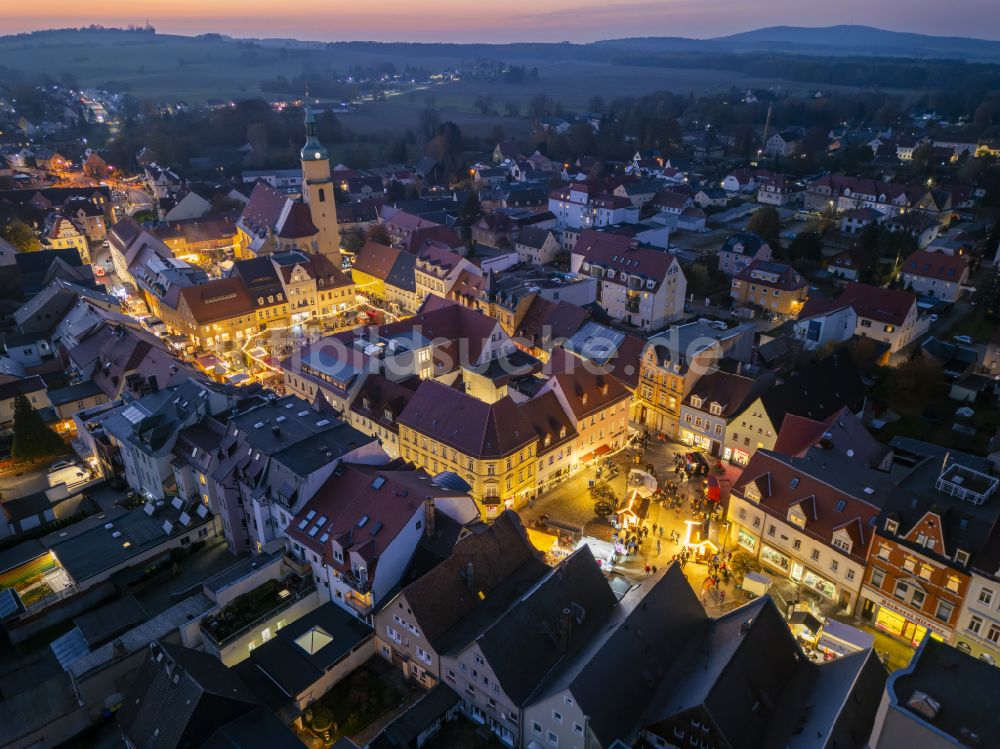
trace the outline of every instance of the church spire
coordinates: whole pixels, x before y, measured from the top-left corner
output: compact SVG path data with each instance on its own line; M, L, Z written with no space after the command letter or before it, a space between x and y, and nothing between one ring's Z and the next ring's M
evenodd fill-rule
M313 113L307 89L305 104L305 116L304 120L306 136L306 141L300 152L301 160L305 161L324 160L328 159L328 153L326 149L320 142L316 133L316 119Z

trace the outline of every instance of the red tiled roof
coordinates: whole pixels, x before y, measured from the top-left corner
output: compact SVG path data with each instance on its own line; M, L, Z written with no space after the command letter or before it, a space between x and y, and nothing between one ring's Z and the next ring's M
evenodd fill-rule
M381 554L422 507L425 497L433 495L443 496L454 493L435 488L426 472L409 469L395 470L350 464L345 466L343 473L332 475L303 507L285 531L295 541L321 555L327 564L337 569L350 569L350 552L358 553L367 564L367 579L374 580L376 566ZM338 541L344 549L344 563L332 557L332 540ZM314 535L310 533L315 524L313 519L306 521L307 516L314 519L326 518ZM414 477L422 480L419 492L412 490L411 482ZM329 539L325 543L319 540L325 536ZM305 528L299 528L305 520Z
M866 560L868 544L874 533L871 521L880 515L881 485L874 486L875 492L868 498L851 496L844 486L836 487L811 474L814 463L807 458L793 458L780 455L773 451L758 449L734 485L733 491L741 494L748 484L753 483L761 490L760 506L768 514L786 523L791 506L798 505L806 516L805 533L830 546L835 531L844 529L852 540L851 558L862 563ZM837 511L840 502L845 503Z
M387 246L369 240L365 243L355 258L353 269L384 281L391 271L401 250L397 248Z
M838 310L845 309L850 306L849 302L822 296L811 296L805 303L797 318L799 320L807 320L811 318L824 316Z
M555 449L573 440L577 434L574 421L564 410L558 398L554 392L549 391L521 404L519 408L524 416L534 429L539 441L537 455L542 456ZM562 429L565 429L565 436L560 437ZM545 445L547 437L550 444Z
M965 256L954 256L939 252L932 252L925 250L918 250L905 259L902 272L917 276L958 283L968 269L969 264Z
M235 277L214 280L203 284L182 288L179 296L186 302L194 320L201 325L240 316L253 314L254 306L242 279Z
M535 430L508 395L490 404L433 380L424 380L410 400L399 419L400 424L411 428L464 454L479 458L498 458L506 456L535 441Z
M916 296L911 292L898 289L885 289L861 283L849 283L837 301L851 305L859 316L894 325L901 325L916 303Z
M666 252L641 247L629 237L591 230L585 230L581 234L573 250L573 254L582 256L585 262L599 265L605 268L643 276L656 282L657 287L666 277L670 269L677 261L674 256ZM612 282L618 282L617 273L615 279L604 279Z
M312 222L309 207L301 202L292 200L287 196L281 193L262 180L258 180L249 200L240 217L240 223L255 234L268 231L285 238L298 238L311 236L317 234L318 230Z
M562 393L575 418L579 421L630 398L629 390L606 369L598 367L592 363L578 358L562 349L557 349L551 356L546 368Z

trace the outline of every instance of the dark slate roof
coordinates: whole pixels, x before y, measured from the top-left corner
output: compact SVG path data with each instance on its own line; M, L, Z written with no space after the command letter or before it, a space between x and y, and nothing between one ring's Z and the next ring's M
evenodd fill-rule
M118 634L125 631L146 621L147 616L146 612L134 596L128 596L93 610L73 620L75 624L90 647L95 647L102 644Z
M867 391L858 369L847 351L841 349L825 359L810 364L795 372L790 373L784 382L769 389L761 397L763 405L773 425L779 430L786 414L793 414L818 420L822 420L846 406L853 412L859 411Z
M403 593L424 636L439 652L462 646L547 573L548 569L540 554L531 544L517 514L509 511L501 514L485 532L465 537L455 545L450 556L434 569L404 589Z
M536 690L551 670L564 658L571 657L605 624L617 601L588 546L583 546L548 574L538 585L477 639L477 643L508 697L517 705L523 705ZM563 615L565 608L572 612L571 621L565 623Z
M400 749L404 747L416 746L415 741L423 732L449 711L460 701L460 697L447 684L439 683L401 715L388 725L367 745L367 749Z
M274 749L302 749L303 745L296 735L272 713L264 708L256 708L220 727L205 743L201 744L200 749Z
M590 727L602 746L609 746L618 738L627 737L640 720L642 713L673 661L682 655L691 640L708 621L705 611L679 566L673 563L652 578L628 592L620 602L609 623L574 660L555 672L539 694L551 694L568 687L590 721Z
M14 398L19 395L25 395L46 390L46 385L40 376L35 375L30 377L17 379L12 380L8 382L0 383L0 401Z
M1000 747L1000 713L997 709L996 695L1000 693L1000 669L930 637L925 637L908 667L894 674L886 688L892 704L915 721L932 724L935 729L953 738L957 746ZM907 705L916 692L922 692L940 703L941 708L932 721ZM978 742L971 742L966 730L978 736Z
M165 643L153 643L137 673L117 715L117 720L130 744L148 749L170 749L199 746L211 737L219 727L250 712L258 706L256 697L234 671L226 667L213 655Z

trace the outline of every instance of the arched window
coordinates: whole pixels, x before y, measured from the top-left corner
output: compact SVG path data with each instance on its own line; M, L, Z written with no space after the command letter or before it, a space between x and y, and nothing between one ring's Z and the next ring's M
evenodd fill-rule
M318 198L319 202L325 202L325 190L324 188L320 188L318 192Z

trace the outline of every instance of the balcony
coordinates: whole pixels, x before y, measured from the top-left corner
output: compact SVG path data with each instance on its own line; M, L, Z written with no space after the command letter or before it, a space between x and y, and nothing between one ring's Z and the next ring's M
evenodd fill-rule
M357 593L363 596L367 595L370 590L370 581L366 578L359 577L349 572L338 571L337 578Z
M314 591L315 586L311 578L292 575L284 580L270 580L236 598L216 613L205 617L201 623L202 633L208 641L220 650L292 606L297 602Z
M359 616L366 617L372 613L373 607L373 600L371 592L360 594L356 592L352 592L344 597L345 602L354 609Z
M311 571L310 565L306 562L298 559L294 556L286 552L282 557L282 560L286 567L299 576L306 577L310 575Z

